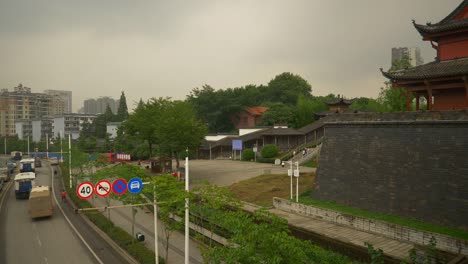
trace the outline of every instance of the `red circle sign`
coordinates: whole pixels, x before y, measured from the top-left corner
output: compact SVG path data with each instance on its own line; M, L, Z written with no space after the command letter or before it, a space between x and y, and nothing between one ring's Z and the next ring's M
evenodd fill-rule
M104 197L108 195L111 191L111 185L110 181L104 179L97 182L95 186L95 190L96 194L102 197Z
M76 191L77 196L82 199L87 199L92 196L92 195L94 191L94 185L90 182L82 182L77 186Z

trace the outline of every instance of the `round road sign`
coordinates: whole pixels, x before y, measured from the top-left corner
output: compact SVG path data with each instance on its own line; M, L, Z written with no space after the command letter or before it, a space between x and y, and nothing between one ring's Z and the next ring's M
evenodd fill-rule
M135 177L131 179L130 179L128 183L128 191L132 193L137 193L141 190L143 186L141 178Z
M90 182L83 182L79 184L76 189L77 196L82 199L87 199L92 196L92 195L94 191L94 187L92 183Z
M112 188L111 188L113 193L117 195L121 195L125 193L127 190L127 184L126 180L122 178L117 178L119 179L114 180L112 184Z
M96 183L95 188L96 194L102 197L104 197L108 195L111 191L111 185L110 181L103 179L105 180L101 180Z

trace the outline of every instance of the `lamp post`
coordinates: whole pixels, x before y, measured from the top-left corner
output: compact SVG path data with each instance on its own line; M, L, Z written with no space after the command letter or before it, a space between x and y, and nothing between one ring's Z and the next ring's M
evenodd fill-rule
M48 140L49 142L48 137L48 133L46 133L46 156L48 160L49 158L49 153Z
M71 189L72 187L72 178L71 161L71 132L69 135L69 183Z
M186 198L185 205L185 264L189 264L189 198ZM185 189L188 193L189 189L189 163L188 152L188 148L186 149L187 155L185 161Z
M5 134L4 141L4 150L6 156L7 154L7 139Z
M30 157L30 147L29 136L28 134L27 141L27 149L28 157Z
M156 194L156 186L157 185L153 184L153 200L154 218L154 224L155 244L154 248L155 252L155 263L158 264L159 264L158 244L158 222L157 217L158 219L157 213ZM150 184L150 182L143 182L143 185Z
M292 201L293 197L293 179L292 181L293 173L293 163L294 162L290 161L289 160L290 168L288 171L288 176L290 176L290 198Z
M63 161L63 142L62 144L63 140L63 131L61 131L60 134L60 149L61 147L60 154L61 152L60 159L60 163L64 162Z
M295 176L297 180L296 185L296 201L298 204L299 188L299 174L300 176L299 169L299 162L295 162L296 168L297 168L294 172L294 176Z

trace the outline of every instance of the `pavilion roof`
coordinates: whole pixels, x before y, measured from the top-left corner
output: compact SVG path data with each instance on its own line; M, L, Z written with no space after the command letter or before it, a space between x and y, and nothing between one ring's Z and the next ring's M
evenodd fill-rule
M393 80L420 80L432 78L443 77L451 77L455 76L468 75L468 58L459 58L457 59L446 60L440 61L436 61L425 64L407 69L390 72L385 72L381 70L383 75L387 78Z
M468 0L464 0L459 6L443 19L437 23L432 24L428 22L426 25L416 24L413 19L413 23L415 27L422 36L439 33L451 31L456 31L466 29L468 29L468 18L464 17L459 17L464 14L462 13L468 6Z
M353 100L349 100L345 99L342 97L332 100L328 101L324 101L325 104L330 105L337 105L341 104L350 105L353 103Z

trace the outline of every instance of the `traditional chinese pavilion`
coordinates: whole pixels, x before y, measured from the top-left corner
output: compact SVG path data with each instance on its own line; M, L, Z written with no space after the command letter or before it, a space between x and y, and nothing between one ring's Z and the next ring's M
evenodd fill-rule
M327 104L329 112L330 111L337 111L342 112L349 109L349 107L352 103L354 101L350 100L347 100L342 97L337 96L339 97L338 98L334 100L330 101L324 101L325 104Z
M416 109L420 111L420 98L425 96L427 103L427 110L440 110L463 109L468 108L468 0L464 0L459 6L446 17L439 22L434 24L428 23L425 25L418 24L413 21L414 26L422 36L423 40L430 41L432 46L437 52L437 56L435 61L408 69L390 72L382 72L384 76L391 80L393 85L402 89L406 97L406 110L410 111L410 99L411 93L416 99Z

